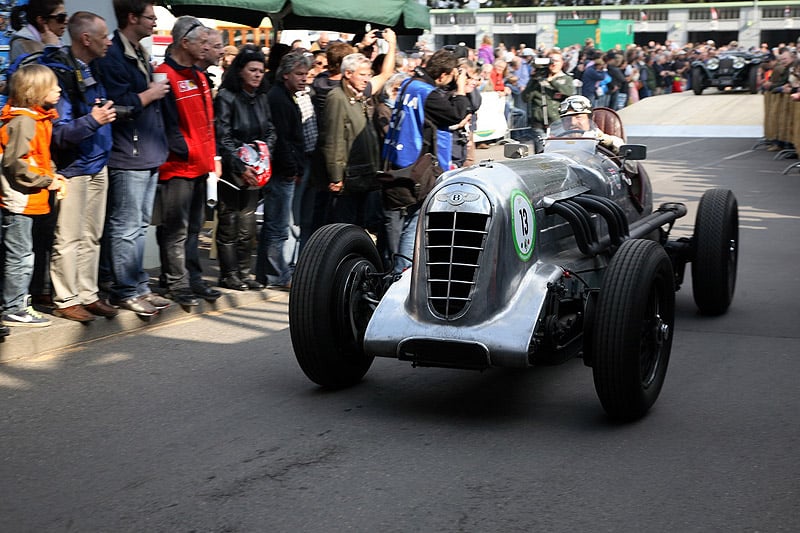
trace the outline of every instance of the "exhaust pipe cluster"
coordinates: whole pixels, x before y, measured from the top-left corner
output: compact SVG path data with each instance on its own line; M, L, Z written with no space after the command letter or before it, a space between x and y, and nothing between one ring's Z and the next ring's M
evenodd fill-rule
M612 246L618 246L631 236L627 218L622 208L608 198L587 194L583 194L571 198L555 202L545 210L547 214L557 214L569 222L575 236L579 250L586 255L595 256L607 250ZM599 239L591 217L593 213L602 217L606 223L609 233L609 239Z

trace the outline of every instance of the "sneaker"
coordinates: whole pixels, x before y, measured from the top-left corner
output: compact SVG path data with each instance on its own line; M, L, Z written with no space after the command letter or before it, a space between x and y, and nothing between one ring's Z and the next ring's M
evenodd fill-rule
M171 305L171 301L161 296L151 292L140 296L141 299L147 302L154 307L159 310L167 308Z
M16 313L4 314L2 318L3 322L6 326L41 327L51 326L51 321L43 316L31 306L29 306L25 309Z
M4 325L0 324L0 338L10 335L10 331L9 328Z

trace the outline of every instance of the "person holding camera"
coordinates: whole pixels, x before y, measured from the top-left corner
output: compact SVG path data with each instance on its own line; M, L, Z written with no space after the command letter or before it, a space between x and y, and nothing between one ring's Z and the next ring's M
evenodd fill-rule
M140 41L152 35L157 22L152 0L112 0L118 28L115 32L106 56L97 60L110 101L131 109L130 119L114 121L112 129L113 143L108 163L109 171L109 187L106 225L101 255L101 284L108 283L111 292L109 303L129 310L141 316L151 316L170 305L170 301L152 292L149 286L149 275L143 267L146 232L151 220L159 166L166 160L168 151L161 102L170 89L169 81L153 81L149 54Z
M559 104L569 96L573 95L575 90L573 77L563 72L563 55L559 52L550 52L546 58L534 58L534 67L531 72L531 77L522 95L523 102L527 102L529 121L534 137L535 153L541 153L544 148L544 139L548 125L559 118Z
M93 13L80 10L69 18L68 29L71 45L60 48L47 48L38 61L53 70L63 93L56 106L58 118L54 123L51 149L57 172L69 180L69 194L56 205L57 218L50 267L56 316L81 322L94 321L95 315L111 318L119 312L98 297L98 268L100 253L100 242L105 218L108 184L107 164L112 144L111 124L118 117L113 102L106 100L106 91L99 78L94 60L105 55L110 44L105 19Z

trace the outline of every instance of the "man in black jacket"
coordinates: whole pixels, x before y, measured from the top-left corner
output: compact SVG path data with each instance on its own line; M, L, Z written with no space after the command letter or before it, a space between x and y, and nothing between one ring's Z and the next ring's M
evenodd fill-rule
M277 138L272 157L273 166L271 179L264 189L264 219L259 240L256 272L257 280L271 288L279 290L289 290L291 282L292 269L286 260L284 253L284 246L289 234L291 208L296 184L308 179L309 160L317 141L317 125L313 105L306 89L307 74L312 62L301 52L291 52L282 58L276 74L276 82L268 94L271 115ZM301 233L301 239L306 236Z

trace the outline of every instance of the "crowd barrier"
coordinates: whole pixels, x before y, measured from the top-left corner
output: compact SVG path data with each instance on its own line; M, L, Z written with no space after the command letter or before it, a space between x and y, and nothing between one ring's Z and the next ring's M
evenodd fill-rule
M764 93L764 139L755 146L764 145L774 145L779 142L783 149L776 153L775 159L797 156L797 147L800 147L800 102L792 100L791 95L783 93ZM785 168L782 174L786 174L793 169L800 167L800 162L796 162Z

